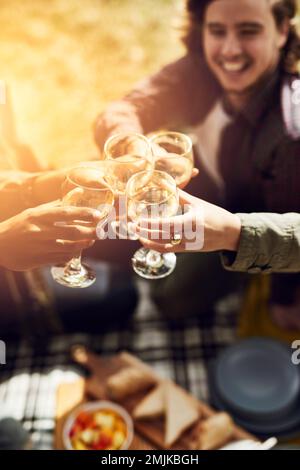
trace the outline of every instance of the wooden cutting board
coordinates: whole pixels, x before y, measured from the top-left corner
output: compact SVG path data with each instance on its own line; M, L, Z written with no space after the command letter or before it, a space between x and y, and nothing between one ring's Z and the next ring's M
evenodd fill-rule
M57 395L56 414L55 449L63 449L62 432L65 420L69 413L80 404L91 399L109 399L106 392L105 384L108 377L123 368L129 366L133 366L150 371L159 383L162 379L155 374L154 370L145 364L137 358L126 352L110 357L101 357L96 355L81 348L76 350L73 355L75 360L86 367L92 373L89 379L79 379L77 382L61 384L58 389ZM156 419L147 421L135 420L134 425L134 438L130 448L133 450L147 450L164 449L163 443L164 439L164 425L163 420ZM217 413L204 403L189 395L195 403L199 410L201 418L198 422L185 432L171 448L173 450L192 450L196 448L196 440L199 433L199 428L202 419L205 419ZM146 392L135 395L131 398L119 402L130 414L139 401L145 396ZM234 432L232 440L249 439L255 439L253 436L236 426Z

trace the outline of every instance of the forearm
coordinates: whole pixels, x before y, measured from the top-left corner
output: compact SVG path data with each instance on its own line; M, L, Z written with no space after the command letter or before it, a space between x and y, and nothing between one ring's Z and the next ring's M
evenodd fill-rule
M65 173L65 169L56 171L32 173L22 172L0 172L0 220L5 220L17 214L30 207L34 207L41 204L57 199L61 196L61 186Z
M20 212L29 207L27 200L28 198L28 190L26 186L33 176L32 174L23 172L1 172L0 179L0 220L5 220Z
M31 176L31 173L23 171L13 170L3 170L1 171L0 172L0 183L1 185L9 181L20 181L20 182Z
M7 264L5 261L5 256L8 257L13 258L14 254L11 249L8 245L9 235L9 231L10 221L9 219L4 221L0 221L0 267L2 268L6 268L7 270Z
M237 251L239 246L242 228L242 223L240 218L237 214L232 214L228 212L226 215L224 222L223 229L219 242L220 248L217 249L230 251L235 252Z
M239 246L242 226L241 219L236 215L216 205L211 204L203 200L194 198L194 209L197 215L195 220L203 227L203 244L200 251L205 252L209 252L226 251L233 252L237 251Z
M123 132L129 132L144 133L143 128L138 113L134 107L136 106L125 100L123 101L118 101L110 104L102 114L97 117L94 126L94 138L97 145L101 152L103 151L104 143L111 135Z
M236 250L230 250L231 252L221 254L223 264L226 269L234 271L243 271L251 273L292 272L300 272L300 214L292 213L283 214L263 213L255 213L251 214L237 214L241 222L241 230L240 239Z
M103 113L97 118L94 129L95 140L100 150L103 150L104 142L111 134L126 131L132 131L147 134L162 128L171 128L194 125L203 119L213 104L218 93L218 88L202 59L187 56L167 65L157 73L140 82L126 97L109 105Z

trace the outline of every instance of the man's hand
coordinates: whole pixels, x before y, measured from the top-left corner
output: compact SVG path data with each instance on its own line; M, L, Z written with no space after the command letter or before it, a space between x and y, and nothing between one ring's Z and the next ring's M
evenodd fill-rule
M65 263L82 250L91 246L96 238L96 225L101 220L101 216L96 210L84 208L62 207L55 203L51 203L28 209L5 221L0 224L0 265L11 270L21 271L36 268L43 265Z
M33 198L33 205L37 205L42 204L62 198L62 188L63 184L66 184L66 177L69 172L74 166L75 165L56 170L43 172L36 174L36 178L34 182L32 194ZM91 180L89 180L89 183L94 182L92 170L94 168L99 171L102 170L104 175L104 167L105 163L101 161L87 161L79 163L75 166L87 166L91 167Z

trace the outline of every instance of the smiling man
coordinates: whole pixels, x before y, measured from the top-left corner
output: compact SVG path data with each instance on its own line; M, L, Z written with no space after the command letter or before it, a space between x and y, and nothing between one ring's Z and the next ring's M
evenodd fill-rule
M275 213L300 212L300 126L299 103L294 99L300 88L297 67L300 56L300 41L294 24L297 4L296 0L187 0L186 6L188 18L184 39L188 54L141 83L122 100L112 103L96 121L95 137L100 149L108 135L121 131L152 132L161 128L192 129L195 137L196 164L200 171L188 188L191 193L236 213L264 212ZM237 282L235 275L226 272L212 262L213 256L200 255L191 257L187 255L180 258L175 273L170 278L155 284L155 298L162 309L176 316L207 310L213 301L222 296ZM268 262L255 244L246 237L249 232L261 234L253 216L249 225L241 215L242 224L240 245L237 254L222 259L226 269L256 273L269 273L289 269L290 253L283 240L293 237L294 227L284 228L280 252L276 249ZM274 303L281 305L292 305L296 300L300 282L294 282L298 275L294 274L292 284L288 278L274 277ZM201 285L205 286L203 293L198 291Z
M203 49L208 66L221 85L227 98L235 108L241 109L250 100L256 89L263 85L264 81L268 80L275 71L279 63L281 51L287 41L289 29L289 23L286 18L277 26L272 8L277 3L275 1L257 0L248 0L237 3L233 0L207 2L203 25Z

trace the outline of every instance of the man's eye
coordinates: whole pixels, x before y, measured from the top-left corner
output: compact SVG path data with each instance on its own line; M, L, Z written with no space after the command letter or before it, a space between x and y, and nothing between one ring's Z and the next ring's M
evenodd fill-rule
M226 35L224 34L226 34L224 30L220 30L214 29L216 30L210 30L210 34L217 37L222 37Z
M241 36L254 36L259 34L259 30L255 29L244 29L246 30L241 30L240 33Z

